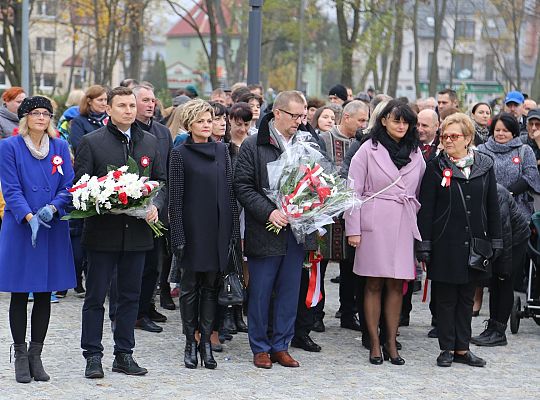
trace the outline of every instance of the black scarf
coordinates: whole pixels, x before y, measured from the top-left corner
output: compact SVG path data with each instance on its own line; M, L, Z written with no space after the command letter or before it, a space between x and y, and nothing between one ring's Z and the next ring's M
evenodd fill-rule
M410 155L410 150L406 143L402 140L398 143L390 137L386 131L385 131L379 136L378 140L387 150L393 162L398 169L399 170L404 166L411 162Z

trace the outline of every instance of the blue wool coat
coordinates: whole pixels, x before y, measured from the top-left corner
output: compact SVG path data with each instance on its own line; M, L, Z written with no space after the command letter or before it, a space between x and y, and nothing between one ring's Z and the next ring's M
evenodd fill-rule
M67 143L59 139L51 139L49 155L41 161L32 156L21 135L2 140L0 144L0 159L2 163L0 174L2 189L6 204L4 217L0 234L0 292L45 292L75 288L75 271L68 222L60 220L71 201L71 196L66 189L71 187L74 175ZM24 217L29 213L35 214L45 204L53 204L58 210L50 223L51 229L41 226L38 232L36 249L31 246L31 229ZM58 172L52 173L52 158L58 154L64 161L62 167L63 175Z

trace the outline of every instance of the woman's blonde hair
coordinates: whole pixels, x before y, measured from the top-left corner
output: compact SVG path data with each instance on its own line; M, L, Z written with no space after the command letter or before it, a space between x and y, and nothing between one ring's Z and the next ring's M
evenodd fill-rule
M180 118L181 114L180 110L181 110L182 105L177 107L173 108L169 118L166 125L169 129L171 134L172 140L174 141L176 137L180 132L181 130L184 131L185 129L182 124L182 122Z
M471 139L469 145L473 144L473 140L475 133L475 128L472 119L464 113L454 113L445 118L441 126L441 133L443 133L449 125L454 124L459 125L460 129L463 134L465 139Z
M28 121L28 116L24 116L19 122L19 135L23 136L27 136L29 132ZM53 118L51 116L46 132L48 134L49 138L56 138L59 136L58 135L54 127L55 125L54 126Z
M389 100L383 100L377 105L371 114L368 124L366 128L363 133L368 134L375 125L377 118L382 111L386 106L388 104Z
M179 111L180 113L179 117L181 122L182 126L185 130L190 131L192 124L198 120L204 113L209 112L214 119L214 110L212 106L207 102L203 100L199 99L195 99L185 103Z

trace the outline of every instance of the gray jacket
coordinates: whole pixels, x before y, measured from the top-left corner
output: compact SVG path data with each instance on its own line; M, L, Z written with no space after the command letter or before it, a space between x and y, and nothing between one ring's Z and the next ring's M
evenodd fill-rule
M4 103L0 108L0 137L3 138L11 137L15 128L19 126L19 120L17 114L10 112L6 107Z

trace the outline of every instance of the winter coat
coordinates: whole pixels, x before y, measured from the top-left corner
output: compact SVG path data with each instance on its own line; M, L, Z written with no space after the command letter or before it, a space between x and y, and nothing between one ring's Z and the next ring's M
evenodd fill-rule
M69 141L75 153L83 136L100 128L106 125L109 119L105 113L101 114L93 113L92 112L87 115L80 115L74 118L71 122L70 130Z
M67 190L72 184L74 174L70 159L70 155L67 143L59 139L50 139L49 153L42 161L33 157L20 135L3 140L0 144L0 156L4 164L0 171L0 178L2 182L2 190L6 203L4 217L0 234L0 291L11 292L47 292L72 288L76 285L74 264L70 239L68 222L60 219L65 213L65 208L71 203L71 196ZM31 229L25 218L28 213L36 214L40 208L48 204L54 205L58 211L50 222L51 229L41 226L37 235L37 243L35 249L31 243ZM61 174L58 170L52 174L52 158L59 155L64 161Z
M289 227L282 228L279 234L266 230L266 226L269 216L277 207L264 193L264 189L269 187L267 164L278 159L281 154L281 149L270 133L269 123L273 118L273 112L263 116L258 133L245 139L240 148L234 172L234 188L236 197L245 210L245 228L244 255L252 257L283 256L287 251L287 239ZM317 247L314 234L307 236L304 246L305 250L315 250Z
M427 268L428 278L435 281L456 284L463 284L489 278L491 272L483 273L468 268L469 244L472 237L492 241L493 247L502 248L501 221L493 162L490 156L474 151L474 161L469 178L466 178L459 168L442 152L428 164L422 182L419 199L421 206L418 216L418 224L423 241L417 245L417 250L431 252L431 261ZM449 187L442 186L442 174L445 169L450 169L452 173ZM457 185L461 186L467 207L466 211ZM469 232L465 211L469 216L472 232Z
M534 153L528 145L524 145L519 137L515 138L504 144L497 143L491 136L486 143L478 147L478 151L487 154L493 158L495 175L498 183L502 185L510 191L514 192L513 186L520 180L523 179L531 190L540 194L540 178ZM516 202L526 218L530 217L534 211L534 200L527 190L522 193L514 193Z
M172 138L169 129L165 126L151 119L149 124L146 124L140 121L136 120L136 124L144 131L148 132L158 139L158 149L160 157L160 165L164 168L166 173L168 173L169 158L173 145ZM165 206L160 209L159 216L160 221L167 225L169 220L168 215L168 208ZM168 204L168 200L166 197L163 204ZM168 195L165 191L163 194Z
M169 200L171 242L173 250L183 246L183 256L179 262L181 268L199 272L214 271L224 271L228 261L228 248L231 238L239 239L239 219L237 205L232 186L232 168L227 146L222 143L211 142L205 143L194 143L190 137L184 145L179 146L172 151L169 170Z
M0 138L6 138L12 136L14 131L19 125L19 119L16 113L10 112L4 104L0 108Z
M139 164L139 172L143 174L144 168L141 164L141 159L147 156L150 160L150 179L165 182L166 178L165 166L161 165L161 157L158 150L158 140L152 135L147 134L142 130L135 123L131 125L131 138L129 142L125 136L110 120L106 126L84 136L78 146L75 158L75 183L84 174L101 177L107 174L107 167L111 165L120 167L126 164L129 156ZM89 250L104 252L115 251L146 251L153 248L153 236L150 228L144 219L138 219L124 214L118 215L105 214L85 219L81 244ZM153 204L160 210L166 206L166 187L165 185L153 200Z
M533 139L529 138L528 133L520 136L520 140L521 140L523 144L525 144L529 145L532 149L535 155L536 161L540 160L540 149L537 144Z
M352 159L349 171L349 179L359 199L363 200L380 191L385 191L362 205L344 213L346 236L361 235L361 243L356 249L354 266L353 270L357 275L411 280L415 278L414 239L421 240L417 225L416 215L420 207L417 197L425 167L425 163L419 149L410 153L410 162L398 170L384 146L369 139L360 148Z
M530 233L529 222L519 209L514 199L508 190L498 183L497 188L497 192L501 217L502 229L503 251L493 264L493 274L497 276L508 277L512 275L512 247L520 244L529 239Z

